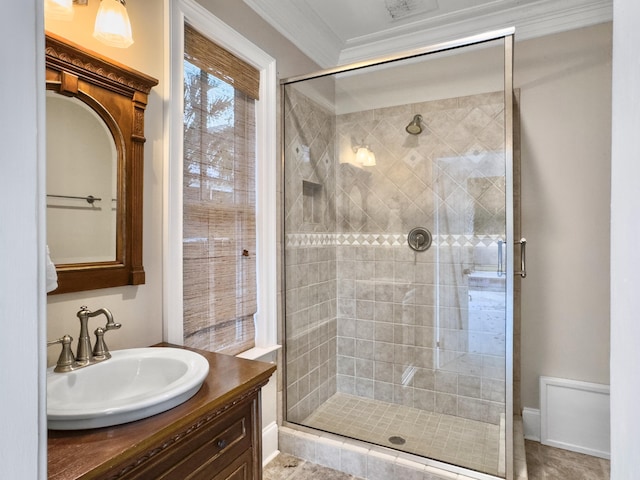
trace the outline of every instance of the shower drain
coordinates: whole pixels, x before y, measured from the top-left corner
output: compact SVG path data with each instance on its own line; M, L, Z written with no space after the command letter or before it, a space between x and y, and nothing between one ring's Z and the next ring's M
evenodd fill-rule
M389 442L396 445L402 445L406 443L406 441L403 437L399 436L392 436L388 438L388 440Z

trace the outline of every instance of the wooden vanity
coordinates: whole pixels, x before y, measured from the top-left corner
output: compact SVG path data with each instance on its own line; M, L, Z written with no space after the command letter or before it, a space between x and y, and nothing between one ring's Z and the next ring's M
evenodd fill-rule
M224 480L261 480L262 474L260 391L275 370L275 365L242 359L225 355L195 350L208 359L210 368L207 378L196 395L186 402L166 412L141 420L121 425L90 430L64 431L48 431L48 478L58 480L97 479L182 480L191 479ZM176 346L161 343L159 346Z

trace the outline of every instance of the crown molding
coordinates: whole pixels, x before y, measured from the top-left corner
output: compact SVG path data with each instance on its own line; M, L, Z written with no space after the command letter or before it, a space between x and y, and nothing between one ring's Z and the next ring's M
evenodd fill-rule
M322 68L329 68L387 55L472 35L482 32L515 26L517 40L528 39L611 21L613 16L612 0L539 0L513 6L511 0L500 0L439 16L426 18L367 35L343 41L313 10L306 2L290 0L242 0Z
M515 26L516 32L515 37L519 41L543 36L611 21L613 16L613 8L611 0L593 0L589 1L579 0L544 0L531 5L515 7L496 13L491 13L455 22L436 25L432 22L421 22L421 30L386 38L383 31L377 38L369 38L366 43L358 39L359 44L345 47L340 53L339 64L348 64L401 51L409 50L482 32Z
M340 54L345 44L318 15L303 2L295 2L291 0L242 0L253 10L311 59L324 68L336 65L339 60Z

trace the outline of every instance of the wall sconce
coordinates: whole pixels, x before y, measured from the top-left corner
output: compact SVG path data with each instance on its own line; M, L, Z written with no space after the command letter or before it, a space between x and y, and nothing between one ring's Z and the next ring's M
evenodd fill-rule
M355 160L356 164L363 166L376 166L376 160L375 155L368 146L364 145L354 147L355 156Z
M126 48L133 44L131 25L126 8L125 0L100 0L101 2L96 17L93 36L100 41L110 46L121 48ZM71 21L74 13L73 5L86 6L89 0L45 0L45 15L49 18L57 20Z
M71 21L74 13L72 0L45 0L44 4L45 16L54 20Z
M125 0L102 0L96 18L93 36L104 43L111 46L121 48L128 48L133 42L130 20L127 13Z

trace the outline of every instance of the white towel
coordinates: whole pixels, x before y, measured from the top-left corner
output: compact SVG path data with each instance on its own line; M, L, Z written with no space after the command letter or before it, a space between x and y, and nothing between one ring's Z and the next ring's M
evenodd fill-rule
M56 269L54 264L51 259L48 244L46 247L46 291L50 292L58 288L57 275Z

